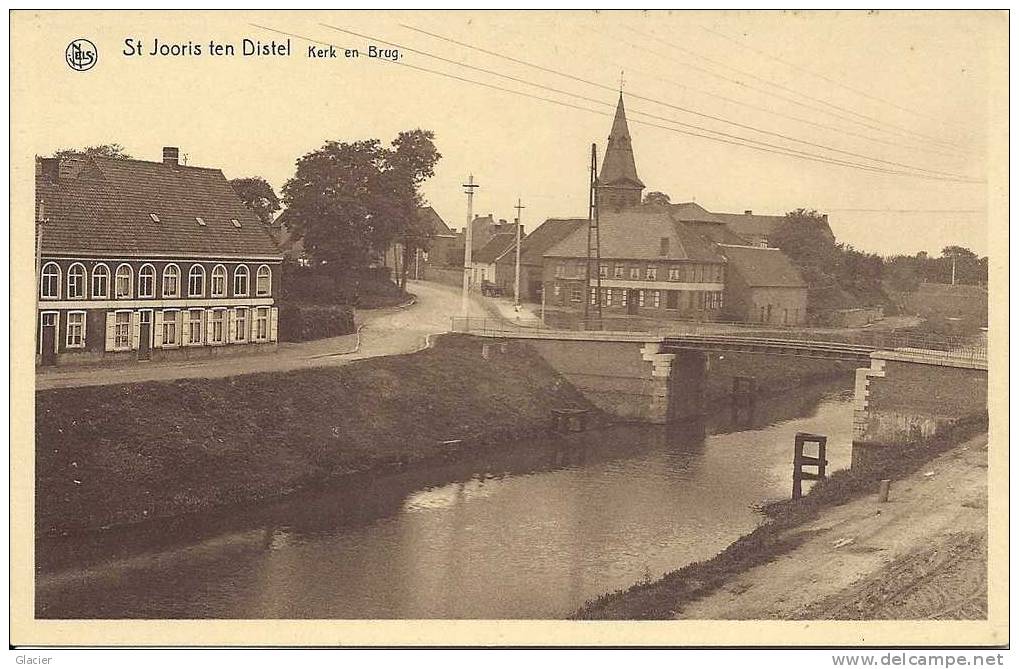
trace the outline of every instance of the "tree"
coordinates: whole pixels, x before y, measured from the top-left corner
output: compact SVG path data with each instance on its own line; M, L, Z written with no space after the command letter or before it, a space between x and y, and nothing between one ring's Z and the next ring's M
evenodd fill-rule
M420 243L415 226L419 225L417 211L423 200L419 190L421 184L434 173L434 166L441 156L434 147L432 131L414 130L401 133L387 148L377 138L350 142L329 141L319 149L298 159L296 174L283 186L282 195L288 211L288 228L296 239L302 239L305 250L316 264L327 266L338 281L351 272L365 268L374 254L387 248L396 241L412 244Z
M392 149L389 155L389 164L394 175L409 198L403 201L408 204L413 200L413 209L405 209L401 211L401 221L403 256L401 266L400 287L405 290L408 271L413 259L418 251L427 251L430 245L430 232L420 214L420 208L425 204L419 189L426 180L434 175L434 168L441 156L434 145L434 132L417 129L414 130L401 132L392 143Z
M253 211L262 223L267 225L271 223L276 212L280 210L281 204L270 184L261 177L256 176L231 179L229 183L243 203Z
M132 158L119 143L110 143L93 146L89 146L82 149L75 149L69 148L56 151L53 155L54 158L62 158L86 156L95 156L113 158L128 159Z
M644 204L661 205L666 205L670 204L671 200L669 195L658 191L652 191L645 194L643 201Z

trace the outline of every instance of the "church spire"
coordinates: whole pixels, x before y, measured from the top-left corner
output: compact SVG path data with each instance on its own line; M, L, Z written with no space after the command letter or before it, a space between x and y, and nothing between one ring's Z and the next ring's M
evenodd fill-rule
M622 92L620 92L619 98L598 181L599 191L599 202L613 208L621 208L638 205L644 185L638 177L626 118Z

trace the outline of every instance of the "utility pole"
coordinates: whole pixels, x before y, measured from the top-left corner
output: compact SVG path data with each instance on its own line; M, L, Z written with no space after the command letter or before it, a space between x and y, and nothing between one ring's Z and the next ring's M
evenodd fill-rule
M957 258L954 254L952 257L952 269L951 284L954 286L956 283L956 262Z
M585 329L590 329L590 309L592 294L597 308L597 329L601 329L602 325L601 279L600 264L600 239L598 215L597 190L597 151L596 144L592 144L591 151L590 183L589 188L589 214L587 260L587 294L584 299L585 309ZM592 263L595 267L592 273Z
M522 211L525 207L518 196L518 202L515 208L517 210L516 229L515 272L514 294L515 302L515 306L519 309L520 303L520 269L521 245Z
M462 185L467 195L468 211L468 216L467 225L465 233L465 245L464 268L461 310L461 315L466 319L469 314L469 294L471 279L472 249L473 196L479 185L474 182L473 174L469 175L468 183Z

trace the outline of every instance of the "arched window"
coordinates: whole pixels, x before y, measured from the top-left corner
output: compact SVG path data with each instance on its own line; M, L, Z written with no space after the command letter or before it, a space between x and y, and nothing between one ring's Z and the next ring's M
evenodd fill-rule
M69 299L80 299L85 297L86 281L86 271L84 266L80 263L74 263L68 268L66 297Z
M256 280L256 295L261 296L268 296L271 292L271 269L266 265L262 265L257 269Z
M222 297L226 296L226 279L227 275L226 268L222 265L217 265L213 270L211 276L210 289L211 297Z
M249 290L248 286L249 280L249 271L246 265L238 265L234 271L234 296L247 296Z
M138 293L139 297L155 297L155 268L150 264L146 264L140 268L138 278Z
M128 264L122 264L116 269L115 282L115 296L117 299L130 298L132 295L132 290L133 270Z
M99 263L93 267L92 274L92 299L101 298L106 300L109 296L110 270L105 264Z
M180 285L180 270L178 266L174 264L169 264L164 267L162 282L162 297L179 297Z
M205 274L204 268L198 264L193 264L189 272L189 276L188 297L200 297L204 294Z
M56 263L50 262L42 267L40 293L42 299L59 299L60 274L60 268Z

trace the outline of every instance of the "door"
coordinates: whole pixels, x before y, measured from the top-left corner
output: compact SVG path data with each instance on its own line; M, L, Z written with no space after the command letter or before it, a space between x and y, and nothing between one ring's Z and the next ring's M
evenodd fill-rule
M638 302L639 298L638 291L632 289L627 291L627 313L630 315L637 315L639 305Z
M41 315L41 364L45 366L52 366L56 364L56 341L57 319L58 314L55 312L46 312Z
M151 340L152 318L152 311L144 310L139 312L139 336L137 360L151 360Z

